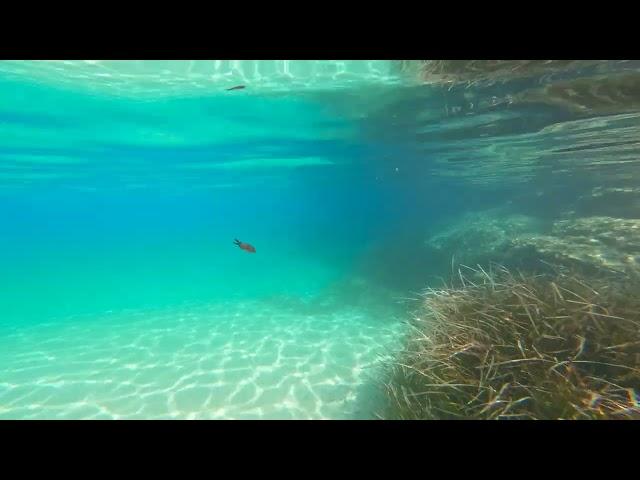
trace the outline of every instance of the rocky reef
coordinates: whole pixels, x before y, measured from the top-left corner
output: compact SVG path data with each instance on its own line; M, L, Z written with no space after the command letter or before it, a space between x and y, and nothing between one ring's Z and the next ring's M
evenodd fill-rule
M629 112L636 112L640 106L640 76L634 72L630 73L626 72L622 74L604 76L592 78L582 78L555 82L542 88L528 90L516 96L515 101L543 103L559 106L576 112L602 115Z
M541 262L567 266L586 272L607 271L617 271L636 275L640 270L640 219L619 218L603 216L565 218L547 223L528 216L513 214L503 214L494 211L466 215L426 240L426 247L441 259L457 265L475 266L495 262L515 268L535 271Z
M543 228L543 224L533 217L515 214L505 214L498 210L469 213L449 224L437 229L437 233L428 237L425 243L426 248L432 252L433 256L454 264L474 265L491 261L505 260L511 247L514 239L523 237Z
M511 79L556 72L563 72L596 65L602 61L594 60L412 60L410 61L396 61L396 67L399 71L420 76L427 82L462 82Z
M585 218L567 219L554 222L550 235L535 234L514 238L511 243L513 249L525 248L534 250L540 258L553 263L566 265L585 270L602 269L619 271L629 273L637 273L640 268L640 219L625 219L609 217L587 217Z
M573 204L572 209L569 213L581 216L608 216L620 218L640 218L640 188L634 185L627 185L623 186L611 187L596 186L589 192L580 196Z

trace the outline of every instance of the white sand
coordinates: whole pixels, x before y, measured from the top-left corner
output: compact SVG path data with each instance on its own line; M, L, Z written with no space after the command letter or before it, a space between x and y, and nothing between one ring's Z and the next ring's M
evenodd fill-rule
M375 401L373 377L381 354L389 354L399 345L401 323L386 313L373 314L349 307L322 313L302 313L299 308L268 302L245 303L196 305L161 311L131 311L71 319L46 325L5 328L0 332L0 418L49 419L332 419L372 417Z

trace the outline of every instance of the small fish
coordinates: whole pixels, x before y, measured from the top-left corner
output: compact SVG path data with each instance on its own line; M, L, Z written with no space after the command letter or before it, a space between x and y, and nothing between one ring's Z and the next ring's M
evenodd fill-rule
M235 245L249 253L256 253L256 249L251 245L246 243L244 243L235 238L234 243Z
M226 89L228 91L239 90L247 88L243 85L239 85L237 86L236 86Z

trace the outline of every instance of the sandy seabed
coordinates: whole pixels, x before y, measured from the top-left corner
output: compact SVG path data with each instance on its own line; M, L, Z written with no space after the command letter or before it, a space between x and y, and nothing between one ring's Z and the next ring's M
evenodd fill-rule
M375 377L382 359L400 346L402 323L387 312L375 312L349 307L312 315L272 302L256 301L183 306L164 310L135 310L72 318L46 324L0 327L0 419L349 419L374 417L377 391Z

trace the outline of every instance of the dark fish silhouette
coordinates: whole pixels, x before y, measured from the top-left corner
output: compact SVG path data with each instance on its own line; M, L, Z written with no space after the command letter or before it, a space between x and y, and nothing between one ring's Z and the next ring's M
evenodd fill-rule
M249 253L256 253L256 249L251 245L246 243L244 243L235 238L234 243L235 245Z
M240 85L226 89L228 91L239 90L247 88L243 85Z

